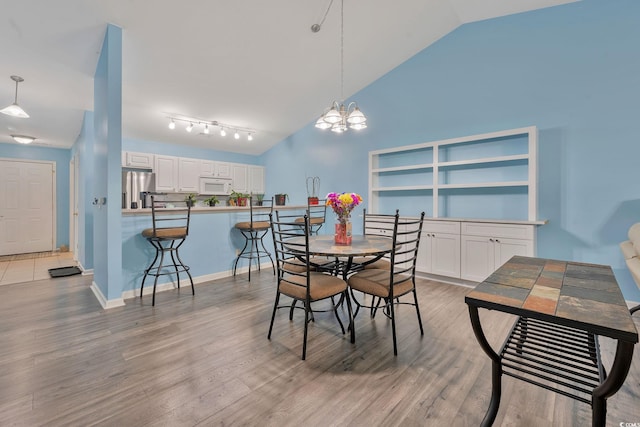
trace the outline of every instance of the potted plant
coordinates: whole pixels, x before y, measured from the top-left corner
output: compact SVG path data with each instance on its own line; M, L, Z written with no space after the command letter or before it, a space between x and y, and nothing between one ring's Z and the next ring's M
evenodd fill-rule
M264 194L256 194L252 197L255 197L256 201L255 205L259 206L263 206Z
M237 206L238 204L238 199L240 195L240 193L239 193L234 190L232 190L231 193L228 198L228 205L231 206Z
M247 193L238 193L237 201L237 205L240 206L247 206L247 203L250 195Z
M280 194L275 194L275 204L278 205L282 206L285 205L286 201L287 198L288 200L288 194L284 194L282 193Z
M217 203L218 205L219 201L218 198L214 195L204 200L203 201L203 202L211 207L214 207Z
M196 202L196 194L194 193L189 193L185 198L187 205L188 206L192 207L195 206Z

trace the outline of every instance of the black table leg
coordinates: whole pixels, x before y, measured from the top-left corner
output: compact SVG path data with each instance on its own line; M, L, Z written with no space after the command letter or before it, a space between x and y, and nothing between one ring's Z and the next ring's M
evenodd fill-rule
M605 426L606 422L606 399L617 392L624 382L630 368L633 354L634 344L619 340L617 344L615 359L612 365L611 370L604 382L593 390L592 399L592 426Z
M472 327L476 338L484 352L489 356L492 361L492 394L489 407L481 424L483 427L492 425L495 420L499 407L501 395L501 386L502 366L501 359L497 353L492 349L485 336L479 319L478 308L470 305L468 306Z

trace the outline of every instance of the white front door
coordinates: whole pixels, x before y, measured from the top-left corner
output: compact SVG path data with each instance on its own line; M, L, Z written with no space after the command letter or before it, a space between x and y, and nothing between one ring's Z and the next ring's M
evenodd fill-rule
M54 228L54 182L55 164L50 162L33 162L18 160L0 160L0 255L16 254L54 250L53 232Z

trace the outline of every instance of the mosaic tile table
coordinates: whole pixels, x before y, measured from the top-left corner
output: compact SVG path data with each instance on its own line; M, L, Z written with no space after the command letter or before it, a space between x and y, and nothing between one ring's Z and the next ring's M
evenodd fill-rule
M501 378L503 374L534 384L592 405L592 426L604 426L606 418L606 399L616 393L624 382L631 364L634 346L638 341L638 333L612 271L609 266L515 256L466 295L465 300L468 306L473 329L480 346L492 360L492 398L482 425L492 425L498 411L501 393ZM478 313L478 308L500 311L519 316L500 352L496 353L486 340ZM616 355L608 376L600 359L598 336L606 336L617 340Z

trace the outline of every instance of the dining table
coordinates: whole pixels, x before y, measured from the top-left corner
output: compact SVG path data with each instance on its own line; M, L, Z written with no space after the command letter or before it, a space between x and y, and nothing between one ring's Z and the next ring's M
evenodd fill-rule
M337 274L341 274L345 280L354 267L353 261L354 257L371 257L363 263L358 265L360 266L374 262L392 251L393 247L393 239L390 237L375 235L353 235L351 245L336 245L333 235L311 235L309 238L309 254L315 256L334 258L331 269ZM304 236L293 237L290 241L295 244L304 244ZM326 265L318 265L318 267L327 269Z
M506 375L544 388L591 405L593 426L604 426L606 421L607 399L618 391L626 379L632 360L634 345L638 343L638 333L623 296L610 266L531 257L514 256L466 295L465 300L468 307L472 328L480 346L492 361L492 391L490 403L481 426L493 425L500 404L502 375ZM498 311L517 316L511 331L500 350L494 351L484 334L478 312L479 308ZM600 356L599 336L616 340L615 356L608 374Z

